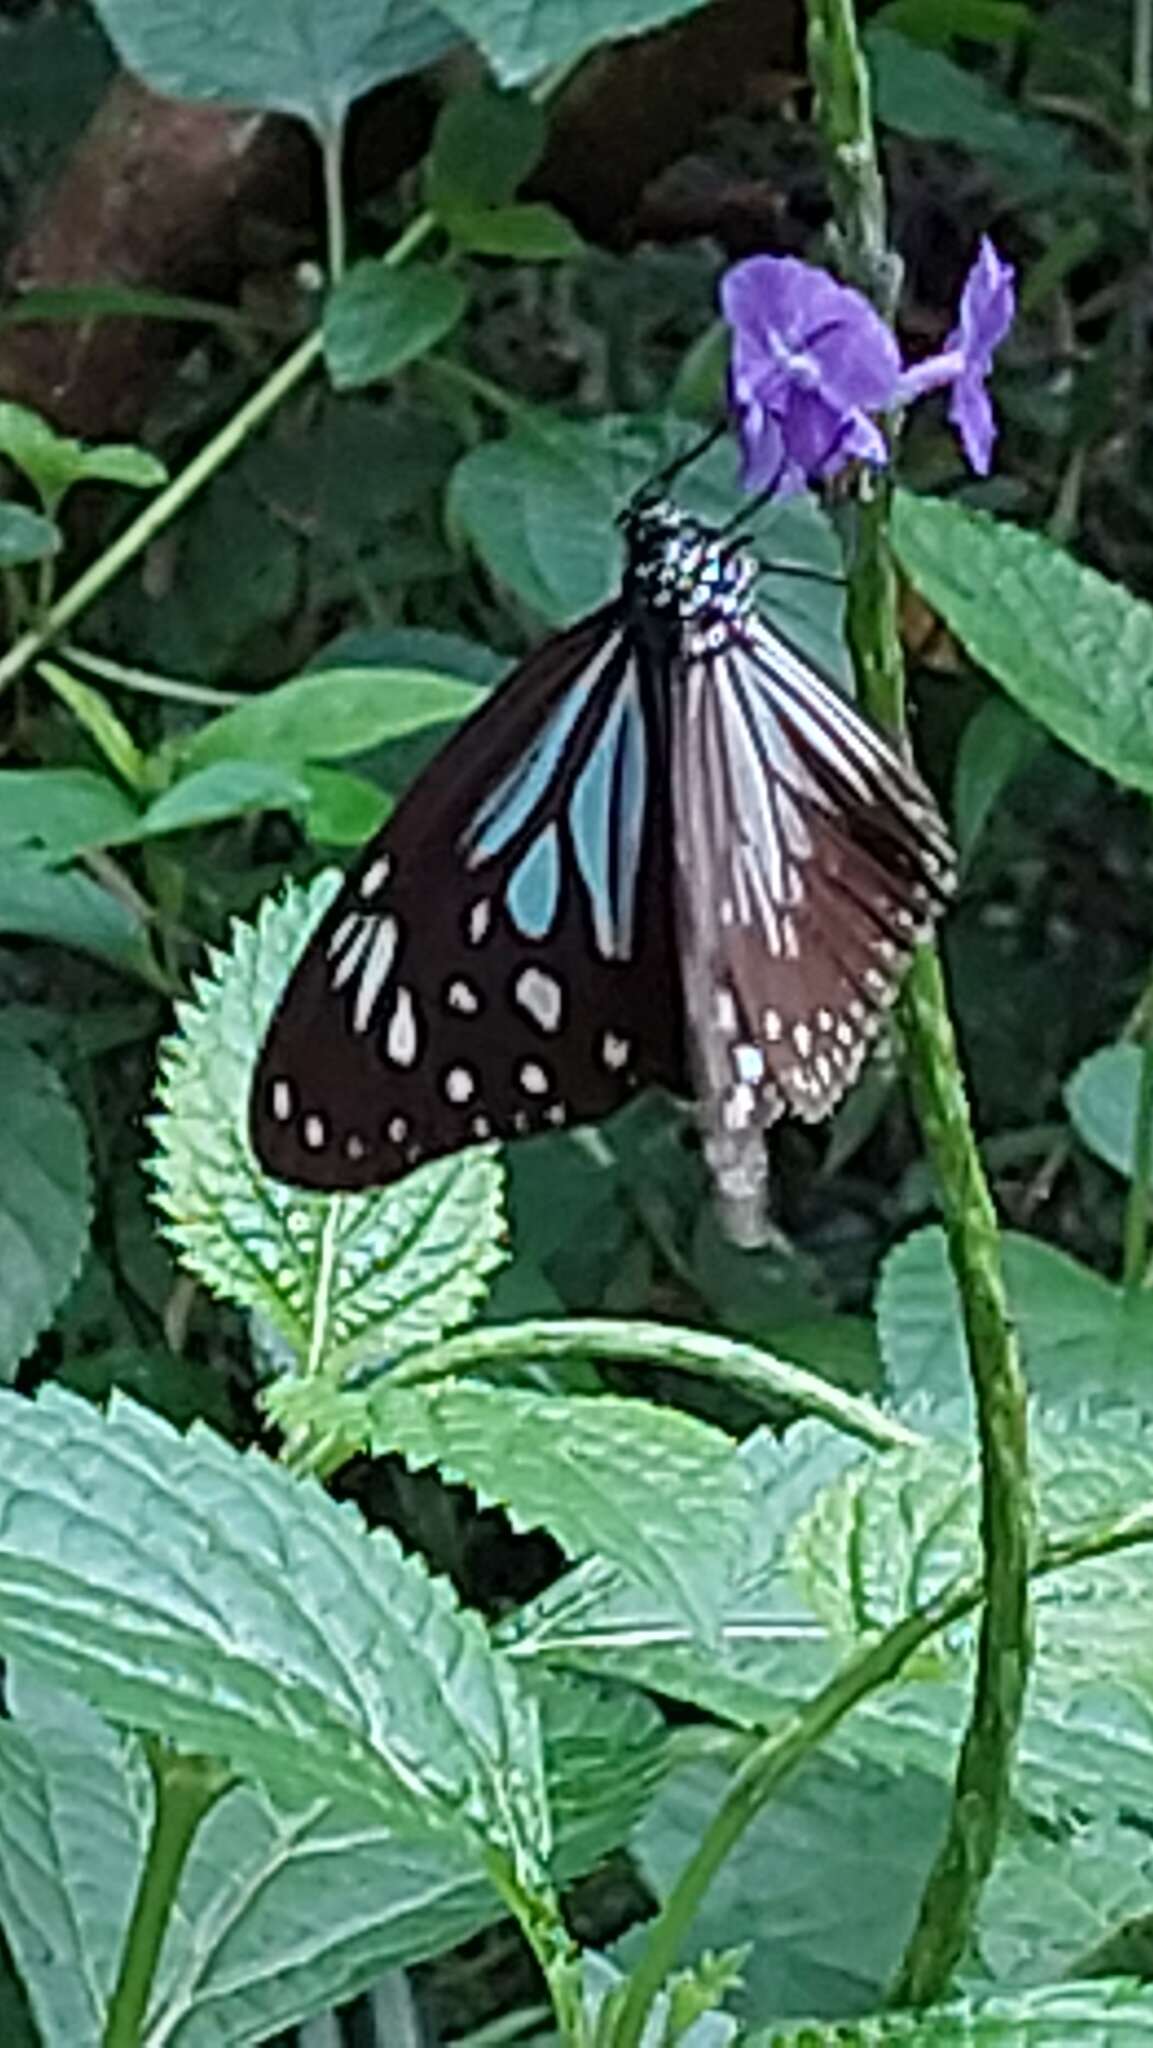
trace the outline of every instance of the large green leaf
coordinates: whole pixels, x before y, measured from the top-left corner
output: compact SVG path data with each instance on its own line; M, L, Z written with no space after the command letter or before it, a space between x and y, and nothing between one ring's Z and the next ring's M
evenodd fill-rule
M982 1902L975 1944L982 1971L1003 1986L1041 1984L1080 1974L1089 1957L1128 1923L1148 1912L1153 1894L1153 1846L1144 1827L1110 1819L1043 1830L1017 1827L1006 1838Z
M913 2013L876 2013L857 2025L835 2026L811 2022L798 2027L771 2027L747 2036L741 2048L1072 2048L1148 2048L1153 2038L1153 1988L1105 1980L1049 1987L985 1999L974 1999Z
M321 131L338 128L351 102L377 84L413 71L441 54L456 37L445 16L422 0L297 0L293 7L270 12L264 0L185 0L179 8L157 7L152 0L97 0L96 11L123 62L156 90L172 96L270 108L299 115Z
M477 1147L421 1168L390 1189L345 1196L310 1195L268 1178L256 1164L247 1139L248 1096L255 1053L287 974L339 883L330 871L304 896L296 890L280 903L265 902L256 927L237 926L231 954L216 954L161 1053L158 1088L163 1113L155 1120L157 1199L182 1258L215 1292L267 1317L298 1359L335 1377L353 1367L397 1358L470 1318L486 1289L487 1277L503 1257L502 1173L492 1147Z
M414 670L390 670L367 666L336 670L312 671L266 692L203 726L188 743L184 758L190 767L199 768L234 757L279 762L331 761L367 751L383 742L466 716L483 700L483 691L459 678Z
M1021 1233L1007 1232L1001 1237L1006 1283L1029 1384L1047 1401L1093 1394L1153 1399L1153 1380L1147 1376L1153 1349L1153 1300L1129 1295L1057 1248ZM968 1382L960 1301L942 1230L934 1226L913 1233L890 1253L883 1267L877 1298L878 1331L890 1386L903 1404L922 1394L946 1400L968 1397Z
M492 1651L478 1618L459 1609L447 1580L435 1579L384 1530L367 1533L356 1513L254 1452L244 1456L199 1424L184 1439L150 1412L117 1398L106 1415L51 1387L35 1402L0 1393L0 1651L21 1656L47 1680L76 1691L113 1721L166 1735L183 1747L223 1758L291 1804L318 1792L361 1800L399 1834L428 1839L445 1832L502 1848L531 1870L546 1846L536 1717L506 1661Z
M620 1564L632 1578L649 1586L703 1637L714 1641L723 1600L742 1562L749 1521L748 1488L730 1438L692 1417L637 1401L548 1396L523 1389L450 1383L406 1389L382 1383L370 1401L372 1447L379 1452L398 1449L415 1468L430 1464L473 1487L482 1505L498 1503L509 1510L515 1527L545 1527L573 1557L595 1552Z
M0 1126L3 1130L3 1170L0 1174L0 1380L10 1379L76 1279L88 1241L92 1204L86 1135L82 1122L55 1071L26 1046L0 1036Z
M238 1785L207 1815L193 1844L164 1942L144 2035L171 2048L247 2048L362 1992L382 1972L452 1948L500 1916L503 1908L467 1846L446 1833L426 1842L391 1835L360 1799L323 1797L280 1807L258 1788ZM152 1791L136 1741L116 1736L79 1700L30 1683L22 1671L10 1691L18 1721L0 1725L0 1917L16 1950L46 2038L73 2048L99 2048L103 2032L100 2008L111 1981L143 1851ZM544 1755L557 1826L556 1875L566 1880L581 1874L626 1838L660 1771L664 1745L660 1719L639 1697L554 1679L539 1691Z
M69 860L84 849L98 848L133 836L139 821L138 810L115 783L91 770L74 767L0 771L0 847L38 847L56 860Z
M310 802L310 791L302 776L294 773L287 764L243 758L217 761L180 779L149 806L139 824L138 835L143 838L200 828L263 809L299 809Z
M134 909L82 872L53 872L38 853L16 852L7 855L0 870L0 932L55 942L87 952L120 970L152 981L154 976L144 923Z
M977 661L1021 706L1065 744L1123 784L1153 794L1153 608L1041 536L957 503L898 492L894 509L893 540L905 573Z
M512 86L530 81L545 70L606 42L650 31L695 10L703 0L623 0L583 0L575 7L572 0L501 0L449 0L442 10L480 47L501 83Z

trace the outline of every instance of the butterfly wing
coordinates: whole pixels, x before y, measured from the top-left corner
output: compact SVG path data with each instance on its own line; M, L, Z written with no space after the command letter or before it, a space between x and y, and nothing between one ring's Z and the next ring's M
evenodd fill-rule
M763 1132L784 1112L812 1120L828 1114L854 1079L915 946L946 899L954 874L949 841L930 792L896 748L752 613L717 648L689 656L675 702L672 750L679 937L696 1089L704 1108L706 1151L737 1228L753 1235L768 1176Z
M314 1189L352 1189L388 1183L422 1160L481 1141L604 1116L645 1081L683 1081L683 1026L667 878L669 838L666 750L650 674L617 608L610 607L547 642L449 742L358 859L285 989L259 1057L249 1109L252 1144L263 1167L280 1178Z

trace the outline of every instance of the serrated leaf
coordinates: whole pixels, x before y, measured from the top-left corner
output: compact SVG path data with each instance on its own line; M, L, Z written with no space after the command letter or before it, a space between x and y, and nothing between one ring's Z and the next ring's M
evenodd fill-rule
M238 1786L212 1809L196 1834L169 1922L142 2038L179 2048L246 2048L358 1994L383 1972L452 1948L501 1916L504 1909L467 1847L445 1833L426 1843L392 1836L360 1801L320 1797L287 1809L255 1787ZM0 1833L0 1919L11 1930L48 2039L76 2048L99 2048L103 2023L79 2024L76 2014L105 1989L119 1950L118 1918L131 1904L152 1792L135 1740L119 1738L75 1699L37 1686L29 1713L25 1673L19 1673L16 1727L0 1726L0 1791L6 1826ZM642 1699L552 1679L538 1693L550 1796L558 1819L556 1877L569 1882L625 1839L661 1771L664 1745L660 1718ZM9 1766L15 1748L20 1775Z
M435 1580L382 1529L368 1534L356 1513L253 1452L244 1456L198 1424L184 1439L150 1412L116 1397L105 1417L75 1397L49 1387L35 1403L0 1393L0 1646L50 1682L75 1690L111 1720L160 1733L189 1750L223 1758L291 1803L318 1791L361 1799L402 1836L482 1838L532 1868L545 1848L536 1718L506 1662L492 1652L478 1618L459 1609L447 1581Z
M451 272L425 263L398 269L377 261L364 261L353 266L330 293L325 306L323 324L324 356L334 389L344 392L393 376L407 364L430 352L459 322L467 308L468 292L463 282Z
M157 1200L185 1263L219 1295L266 1316L297 1357L335 1379L358 1367L391 1362L468 1320L485 1292L488 1275L503 1258L502 1171L492 1148L475 1147L419 1169L392 1188L336 1197L303 1193L263 1175L250 1150L247 1135L248 1094L255 1053L291 966L339 885L339 877L328 871L309 890L263 906L256 927L237 926L231 954L214 954L192 1002L180 1007L177 1032L161 1049L157 1087L163 1113L155 1119Z
M1153 1340L1153 1301L1131 1296L1054 1246L1021 1233L1004 1232L1001 1243L1006 1285L1029 1385L1048 1400L1095 1395L1132 1397L1134 1369L1146 1362ZM914 1233L890 1253L883 1266L877 1300L878 1330L889 1383L902 1405L921 1393L944 1399L968 1399L969 1387L960 1301L942 1230L934 1226Z
M498 92L486 85L452 96L441 109L435 127L425 173L425 195L427 206L449 225L458 211L473 212L506 205L540 159L548 132L545 113L526 93Z
M695 10L703 0L627 0L582 0L578 9L568 0L518 0L514 6L499 0L449 0L443 10L483 52L501 84L513 86L529 82L550 66L559 64L601 44L648 32Z
M893 542L906 575L970 653L1022 707L1065 744L1125 786L1153 792L1153 608L1039 535L959 504L897 492L894 510Z
M0 932L51 941L87 952L123 971L153 982L155 975L143 922L123 901L82 873L52 871L38 855L14 852L7 855L0 869Z
M365 666L345 669L312 671L268 691L203 726L188 743L184 757L189 767L200 768L233 757L286 762L329 761L365 752L383 742L469 715L483 700L484 692L461 678L422 671Z
M1080 1064L1065 1087L1065 1101L1077 1135L1090 1151L1128 1179L1134 1178L1134 1154L1143 1053L1139 1044L1121 1043L1100 1048Z
M1071 1984L983 1999L970 1999L913 2013L877 2013L856 2025L826 2026L811 2022L798 2027L770 2027L747 2036L741 2048L1068 2048L1075 2041L1079 2048L1147 2048L1153 2037L1153 1990L1122 1981Z
M182 777L150 805L139 822L138 834L143 839L204 827L258 810L300 809L310 802L310 792L302 777L280 763L241 759L219 761Z
M0 1180L0 1380L9 1379L49 1322L77 1275L88 1242L92 1204L86 1133L80 1118L55 1071L26 1046L0 1036L0 1125L4 1133L4 1165Z
M351 102L376 85L415 70L437 58L457 37L443 13L419 0L304 0L271 18L263 0L189 0L177 10L158 8L149 0L98 0L96 11L124 64L159 92L178 98L270 108L300 116L322 132L338 130Z
M55 522L18 503L0 502L0 569L14 568L42 560L58 553L63 544L63 535Z
M431 1464L473 1488L483 1505L498 1503L509 1511L515 1528L546 1528L573 1558L593 1551L621 1565L631 1578L651 1587L698 1634L713 1642L724 1597L742 1563L750 1519L745 1476L730 1439L692 1417L637 1401L543 1396L524 1389L449 1382L405 1388L381 1384L370 1397L371 1445L379 1453L397 1449L416 1468Z
M82 850L108 845L133 835L139 820L138 810L112 781L90 770L72 767L0 771L0 847L38 847L55 860L69 860Z

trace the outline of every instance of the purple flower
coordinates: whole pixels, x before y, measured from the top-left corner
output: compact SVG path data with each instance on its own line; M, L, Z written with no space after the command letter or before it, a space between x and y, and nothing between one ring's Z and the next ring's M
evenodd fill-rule
M997 429L987 388L994 352L1011 326L1015 312L1014 267L1001 258L989 237L985 236L963 288L958 321L940 353L904 370L899 381L898 398L902 403L947 384L952 386L948 414L957 430L970 465L981 476L988 474Z
M721 280L722 308L733 337L728 393L741 445L745 488L783 496L836 473L854 459L882 466L888 459L887 443L873 416L945 385L951 386L949 413L973 469L988 474L996 428L986 386L995 350L1011 325L1015 309L1014 272L985 236L963 289L958 321L941 352L915 366L902 367L894 337L863 295L834 281L827 273L791 258L755 257L734 265Z
M742 449L744 487L783 496L834 474L854 458L881 465L888 459L885 439L870 415L891 405L900 373L898 350L891 332L861 294L797 259L757 256L737 264L724 275L721 287L723 313L733 333L729 389Z

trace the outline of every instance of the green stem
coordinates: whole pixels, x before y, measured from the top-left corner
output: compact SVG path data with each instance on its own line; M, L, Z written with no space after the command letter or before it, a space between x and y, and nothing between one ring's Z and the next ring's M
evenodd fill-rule
M900 1002L909 1074L922 1132L938 1181L952 1266L960 1295L981 1452L984 1608L971 1716L958 1760L949 1822L892 1995L897 2003L928 2005L943 1994L966 1944L996 1848L1010 1792L1015 1744L1024 1708L1031 1644L1027 1581L1033 1530L1025 1389L1005 1293L995 1210L976 1144L940 965L932 947L920 949ZM852 0L809 0L810 48L846 266L890 318L898 269L887 250L885 202L871 119L869 87ZM850 578L850 636L866 708L881 721L903 729L904 669L898 630L896 580L888 537L888 486L884 482L862 492L859 554Z
M250 700L248 694L220 689L164 676L122 664L83 648L73 642L64 642L58 651L72 665L103 680L133 691L170 701L182 702L225 709Z
M584 1318L530 1320L509 1326L479 1326L422 1351L397 1366L390 1379L392 1385L418 1383L507 1363L599 1360L683 1371L725 1383L762 1405L778 1408L782 1402L819 1417L834 1427L880 1449L907 1448L920 1442L918 1435L862 1397L849 1394L814 1373L777 1358L755 1346L694 1329L653 1322Z
M343 183L345 125L342 119L323 130L319 138L322 162L326 233L327 269L330 284L338 284L345 272L347 243Z
M155 1803L150 1836L103 2036L103 2048L138 2048L162 1944L189 1849L204 1816L236 1780L219 1762L201 1756L173 1756L156 1743L147 1744L154 1785Z
M1151 980L1139 1005L1133 1034L1142 1048L1133 1139L1132 1178L1125 1211L1123 1281L1125 1292L1131 1296L1143 1287L1147 1270L1151 1183L1153 1175L1153 984Z
M669 1977L713 1877L759 1812L811 1750L827 1738L851 1710L871 1694L898 1678L904 1665L937 1632L956 1623L982 1603L984 1578L957 1579L919 1610L896 1623L879 1638L852 1655L816 1693L750 1753L734 1775L696 1850L683 1868L649 1934L649 1939L631 1979L611 2048L637 2048L653 2002ZM1089 1525L1041 1548L1030 1571L1038 1577L1153 1541L1153 1509L1147 1506L1104 1524Z
M583 2001L581 1953L567 1930L552 1890L526 1886L507 1858L493 1854L488 1859L489 1878L520 1927L536 1959L547 1987L563 2048L589 2048Z

